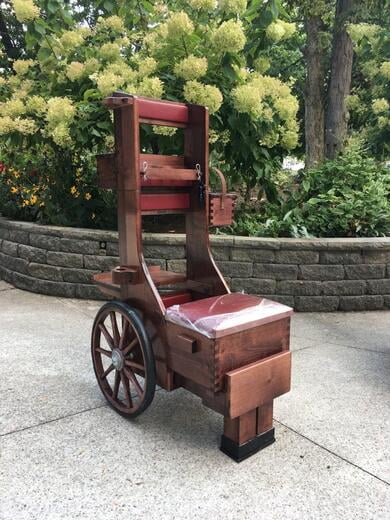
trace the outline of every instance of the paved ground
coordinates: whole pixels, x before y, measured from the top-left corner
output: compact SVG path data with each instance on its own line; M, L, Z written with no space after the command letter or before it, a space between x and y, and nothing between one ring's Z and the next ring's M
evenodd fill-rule
M217 450L222 426L221 417L203 407L197 398L181 390L169 394L159 390L150 409L134 422L126 421L106 406L95 383L89 352L89 334L98 303L46 297L18 290L0 281L0 520L45 519L239 519L390 519L390 312L342 314L299 314L294 317L292 332L293 360L293 391L277 401L275 412L277 443L239 465Z

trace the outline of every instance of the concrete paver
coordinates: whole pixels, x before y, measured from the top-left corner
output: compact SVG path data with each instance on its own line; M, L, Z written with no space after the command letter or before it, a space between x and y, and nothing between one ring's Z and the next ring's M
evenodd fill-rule
M217 450L222 426L222 417L203 407L198 398L180 389L170 394L159 390L150 408L135 421L127 421L107 407L97 387L90 360L89 343L93 318L102 302L72 300L36 295L15 289L0 281L0 508L0 520L47 519L202 519L206 518L221 519L387 519L390 508L390 386L390 312L316 314L295 314L292 329L293 367L293 387L291 393L276 400L275 412L277 439L275 444L239 465Z

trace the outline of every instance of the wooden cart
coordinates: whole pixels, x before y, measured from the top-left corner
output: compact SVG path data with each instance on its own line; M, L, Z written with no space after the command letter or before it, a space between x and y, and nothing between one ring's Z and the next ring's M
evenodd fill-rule
M235 196L227 193L225 183L221 194L209 193L208 112L207 107L141 98L117 92L103 102L114 111L115 153L98 157L99 186L117 190L120 265L111 271L97 274L94 279L103 292L114 299L102 306L95 319L92 334L92 358L97 381L107 401L120 414L132 418L142 413L151 404L157 384L169 392L182 386L199 396L204 405L224 415L224 429L220 449L238 462L274 442L273 413L273 399L290 390L291 356L289 349L289 339L291 308L256 296L231 292L212 257L209 246L209 225L225 225L231 221ZM146 265L143 253L141 215L179 213L185 214L186 234L186 274L171 272ZM140 153L139 124L165 125L184 129L184 156L167 156Z

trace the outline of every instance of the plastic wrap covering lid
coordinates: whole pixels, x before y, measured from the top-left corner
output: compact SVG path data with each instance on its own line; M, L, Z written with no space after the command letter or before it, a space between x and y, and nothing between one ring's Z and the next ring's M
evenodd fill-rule
M210 338L215 338L227 335L290 316L294 312L291 308L279 303L263 298L241 293L231 293L225 295L207 298L169 307L166 312L166 320L198 332Z

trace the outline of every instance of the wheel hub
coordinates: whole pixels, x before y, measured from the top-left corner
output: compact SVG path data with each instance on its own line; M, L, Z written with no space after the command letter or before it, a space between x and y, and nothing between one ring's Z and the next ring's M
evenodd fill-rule
M124 365L124 359L122 354L120 350L119 349L115 349L112 351L112 355L111 360L114 367L118 370L122 370L122 369Z

